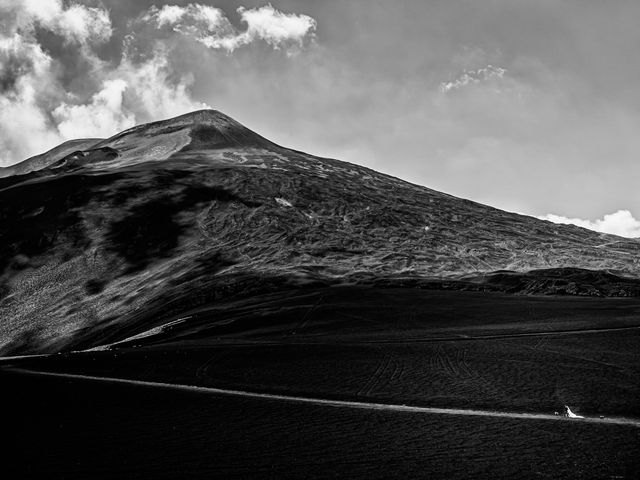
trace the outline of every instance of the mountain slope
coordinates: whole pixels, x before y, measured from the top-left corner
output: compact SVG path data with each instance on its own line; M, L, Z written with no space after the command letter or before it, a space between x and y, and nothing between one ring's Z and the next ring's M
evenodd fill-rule
M102 140L97 138L91 138L87 139L82 139L70 140L61 144L46 152L32 157L17 164L7 167L0 167L0 178L16 175L22 175L45 168L75 151L89 149L98 142Z
M219 112L207 110L135 127L105 140L83 144L70 153L65 146L33 167L16 166L14 172L35 171L0 178L0 350L5 352L54 351L82 344L97 331L109 332L112 341L135 333L138 326L165 322L198 305L280 289L315 284L380 284L498 290L518 292L632 295L640 290L633 278L640 276L640 242L506 212L428 189L349 163L316 157L276 145ZM559 269L559 273L544 273L540 283L535 269ZM601 273L565 269L609 270L604 287ZM508 269L512 274L491 273Z

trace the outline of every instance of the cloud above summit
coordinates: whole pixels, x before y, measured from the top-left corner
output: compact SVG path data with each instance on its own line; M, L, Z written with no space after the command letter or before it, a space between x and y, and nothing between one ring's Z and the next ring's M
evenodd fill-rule
M105 10L77 5L65 7L60 0L45 2L10 0L1 0L0 8L0 165L15 162L23 157L59 143L62 137L55 127L51 125L50 111L57 106L64 104L67 95L57 78L60 65L42 46L37 37L37 29L52 33L60 37L69 49L77 50L79 54L90 57L89 43L100 43L109 39L112 32L109 17Z
M221 9L201 4L189 4L183 7L175 5L164 5L161 9L153 5L143 17L141 21L152 21L158 29L169 27L179 33L192 37L209 48L222 49L231 52L240 47L261 40L276 49L284 48L290 50L295 47L301 48L305 40L312 39L317 25L316 21L308 15L280 12L270 4L257 8L249 9L242 7L236 8L241 20L246 26L244 32L236 29Z
M472 85L478 84L482 82L489 82L503 79L507 71L503 68L490 65L486 65L488 66L474 70L464 71L460 76L453 80L440 83L440 90L444 93L448 93Z
M59 35L69 42L86 43L92 41L105 41L112 35L112 27L108 12L101 8L89 7L78 4L72 4L65 6L61 0L0 0L0 10L3 14L2 30L3 36L8 36L33 31L34 27L39 27Z

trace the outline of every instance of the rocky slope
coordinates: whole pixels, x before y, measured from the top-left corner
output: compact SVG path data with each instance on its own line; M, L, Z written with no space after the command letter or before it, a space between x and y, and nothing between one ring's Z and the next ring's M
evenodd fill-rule
M259 292L316 284L353 283L498 290L519 293L549 293L599 295L636 295L640 290L636 277L640 277L640 241L592 232L575 226L563 226L499 210L422 187L353 164L319 157L280 147L219 112L207 110L132 128L106 140L92 139L66 143L42 155L0 171L0 343L0 352L51 351L69 348L98 328L106 331L128 325L126 334L135 333L135 325L165 321L200 304Z

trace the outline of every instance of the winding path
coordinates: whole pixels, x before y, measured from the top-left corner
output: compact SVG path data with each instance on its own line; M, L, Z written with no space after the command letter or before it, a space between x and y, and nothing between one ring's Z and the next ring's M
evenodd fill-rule
M229 389L138 380L64 373L45 372L18 368L8 368L12 372L34 375L123 384L146 387L161 388L218 395L240 397L332 407L429 414L457 415L537 420L545 420L569 422L624 425L640 427L640 419L634 419L617 417L607 418L567 418L557 415L534 413L521 413L481 410L413 406L401 404L390 404L327 399L308 397L255 392Z

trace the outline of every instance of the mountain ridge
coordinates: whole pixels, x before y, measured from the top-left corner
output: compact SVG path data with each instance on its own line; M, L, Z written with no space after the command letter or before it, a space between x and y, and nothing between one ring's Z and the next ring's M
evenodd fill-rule
M98 138L90 138L86 139L81 139L69 140L41 154L35 155L13 165L5 167L0 167L0 178L16 175L24 175L47 167L51 164L60 160L72 152L78 150L90 149L95 144L102 140Z
M98 329L115 342L120 331L130 334L169 319L194 306L271 291L316 285L363 284L387 287L467 289L514 293L613 296L640 295L636 278L640 277L640 241L599 233L569 225L559 225L465 200L356 165L279 147L219 112L201 111L167 120L138 126L60 158L48 157L49 165L31 173L7 176L0 181L0 279L0 352L54 351L88 343ZM601 271L610 271L615 277L602 276Z

